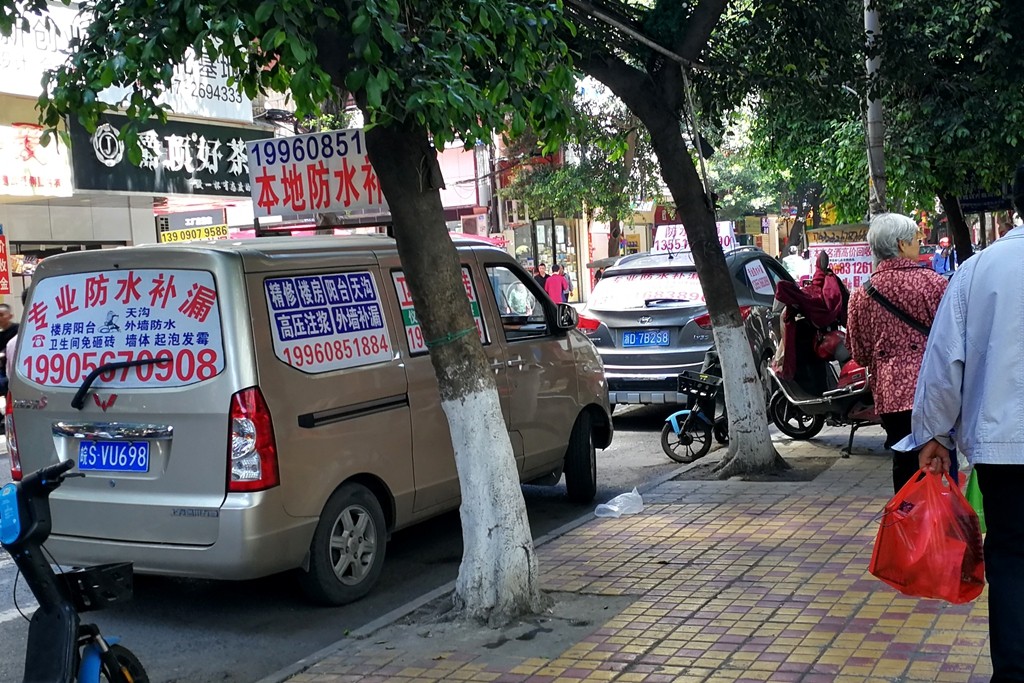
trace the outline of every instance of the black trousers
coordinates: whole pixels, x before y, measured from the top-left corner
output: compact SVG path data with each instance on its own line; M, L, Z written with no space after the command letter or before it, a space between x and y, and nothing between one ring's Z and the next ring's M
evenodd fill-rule
M912 429L911 423L912 411L908 411L880 414L880 418L886 434L885 447L890 449L893 457L892 473L894 493L899 491L919 470L919 451L903 452L891 450L893 446L911 433ZM956 452L950 454L950 475L954 481L959 482Z
M976 468L983 501L987 530L984 545L986 576L989 586L989 616L990 648L993 671L992 683L1024 683L1024 523L1024 465L1001 465L977 464Z
M879 415L886 434L885 448L890 448L911 433L911 424L912 410L887 413ZM894 493L899 491L919 470L917 452L905 452L891 451L893 456L892 467L892 473Z

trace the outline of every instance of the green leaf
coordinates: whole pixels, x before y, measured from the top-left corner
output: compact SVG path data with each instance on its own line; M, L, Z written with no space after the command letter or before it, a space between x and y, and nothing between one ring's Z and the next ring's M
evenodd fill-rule
M369 29L371 21L369 15L363 12L357 14L352 23L352 32L356 35L361 35L367 33Z
M364 86L367 79L367 70L364 68L358 68L349 72L345 80L345 85L348 90L352 92L359 92Z
M367 104L372 108L378 108L381 104L381 99L382 89L377 79L372 77L366 80L366 91Z
M263 24L270 18L274 11L276 4L268 0L266 0L260 4L255 14L255 19L258 24Z

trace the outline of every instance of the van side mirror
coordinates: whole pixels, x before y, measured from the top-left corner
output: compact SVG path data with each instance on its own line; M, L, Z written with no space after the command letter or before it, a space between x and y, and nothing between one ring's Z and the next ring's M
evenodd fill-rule
M557 303L557 327L561 330L571 330L577 327L579 318L576 309L572 306L566 303Z

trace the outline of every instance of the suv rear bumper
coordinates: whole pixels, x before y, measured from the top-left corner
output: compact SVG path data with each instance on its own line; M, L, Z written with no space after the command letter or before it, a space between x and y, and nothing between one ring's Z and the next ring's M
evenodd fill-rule
M209 546L133 542L53 534L47 542L47 548L61 565L81 567L112 562L130 561L138 573L210 579L245 580L261 577L302 566L318 519L288 517L279 501L279 488L267 491L249 494L229 494L220 510L217 541Z
M678 376L685 370L701 370L702 362L680 366L667 374L662 368L655 374L638 374L634 371L609 370L606 365L606 379L608 384L609 402L615 404L683 404L688 402L689 396L678 391Z

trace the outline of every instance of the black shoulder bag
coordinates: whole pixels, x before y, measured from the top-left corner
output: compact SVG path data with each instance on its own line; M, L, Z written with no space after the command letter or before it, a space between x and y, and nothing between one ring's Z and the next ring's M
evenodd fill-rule
M870 281L865 286L865 290L867 294L881 305L887 310L912 328L926 336L929 336L931 327L924 324L912 317L897 306L877 290Z

